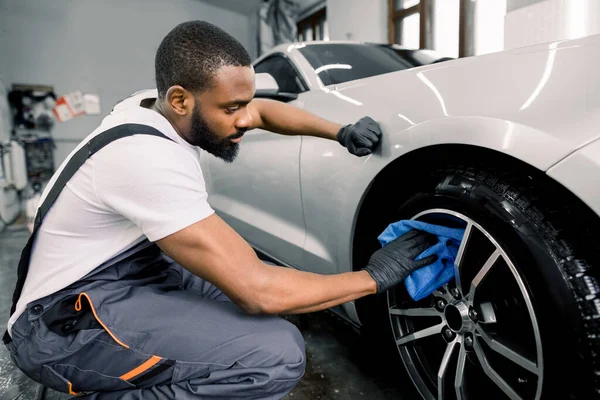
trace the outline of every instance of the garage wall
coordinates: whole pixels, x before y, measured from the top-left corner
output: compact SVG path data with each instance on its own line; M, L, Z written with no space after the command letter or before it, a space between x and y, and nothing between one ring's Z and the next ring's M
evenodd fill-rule
M352 40L378 42L387 42L388 29L387 10L388 4L387 0L327 0L327 18L329 26L329 32L330 40Z
M570 39L600 33L600 0L521 0L517 1L513 0L508 2L508 11L505 21L505 48L507 49L559 40Z
M248 16L209 5L197 0L29 0L0 0L0 74L6 83L30 83L54 85L57 96L73 90L97 93L101 99L101 114L97 116L84 116L62 123L57 123L53 131L57 144L54 161L59 165L78 142L96 127L116 102L137 90L154 87L154 57L156 49L164 35L177 24L186 20L205 19L225 29L240 41L254 57L256 24Z

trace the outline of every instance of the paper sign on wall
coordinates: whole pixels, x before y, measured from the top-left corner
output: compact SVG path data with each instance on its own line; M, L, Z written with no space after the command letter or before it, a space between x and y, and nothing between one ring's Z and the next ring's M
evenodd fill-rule
M88 93L83 95L85 110L86 114L89 115L93 115L100 114L101 111L100 106L100 99L98 95L96 94Z
M73 118L73 116L67 104L64 96L61 96L57 101L53 109L53 111L58 121L63 122L67 121Z
M53 111L58 120L62 122L72 119L78 116L86 114L86 103L83 94L79 91L74 91L58 98Z
M65 95L67 104L69 106L71 113L75 116L77 116L85 114L85 106L83 96L81 91L74 91Z

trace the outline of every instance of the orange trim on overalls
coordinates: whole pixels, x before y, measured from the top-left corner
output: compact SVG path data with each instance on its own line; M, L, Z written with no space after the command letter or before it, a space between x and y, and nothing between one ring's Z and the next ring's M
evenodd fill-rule
M163 359L157 356L153 356L142 364L129 372L121 376L120 378L127 381L141 374L149 369L158 363Z
M75 304L75 310L77 311L81 311L82 307L81 302L81 297L84 296L86 297L90 305L92 311L95 318L100 324L115 341L122 346L128 349L129 349L129 346L124 343L117 338L105 325L99 318L96 312L92 302L89 296L85 292L81 292L78 298L78 299Z
M162 358L154 355L152 357L137 367L119 377L126 381L131 379L141 374L151 368L162 360ZM129 346L124 343L117 338L106 326L100 319L97 314L94 307L92 302L88 294L84 292L81 292L75 304L75 310L80 312L82 308L81 299L83 295L89 302L92 311L95 318L106 331L117 343L126 348L129 349ZM69 381L69 393L72 395L77 395L80 394L73 391L71 383Z
M68 382L68 384L69 394L75 396L77 396L81 393L77 392L74 392L72 387L72 383L70 382Z

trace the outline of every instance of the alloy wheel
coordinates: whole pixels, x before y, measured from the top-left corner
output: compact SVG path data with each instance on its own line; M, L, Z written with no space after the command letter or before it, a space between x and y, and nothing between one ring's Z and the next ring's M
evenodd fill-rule
M543 380L542 345L539 328L530 295L522 277L512 260L490 233L468 216L446 209L429 209L411 218L427 222L465 228L465 232L454 265L455 276L453 280L437 290L430 296L417 302L409 298L405 290L396 289L388 291L388 305L390 321L398 350L411 378L424 398L441 400L454 399L460 400L477 398L496 399L540 399Z

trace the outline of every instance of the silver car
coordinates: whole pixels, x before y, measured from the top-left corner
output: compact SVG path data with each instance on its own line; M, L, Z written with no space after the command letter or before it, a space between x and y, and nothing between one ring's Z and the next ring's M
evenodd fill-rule
M370 296L331 310L361 329L375 331L391 344L399 372L404 367L424 399L486 399L595 398L600 391L600 303L598 277L600 193L600 35L451 60L429 50L412 50L390 45L349 42L294 43L278 46L255 61L257 95L290 103L341 124L350 124L367 115L378 121L384 133L379 148L367 157L355 157L337 142L313 137L285 136L255 129L246 134L238 159L230 165L204 152L200 156L212 207L266 259L301 270L330 274L362 269L373 252L381 246L377 236L392 222L411 219L465 229L454 266L454 279L423 300L413 301L402 284L380 296Z

